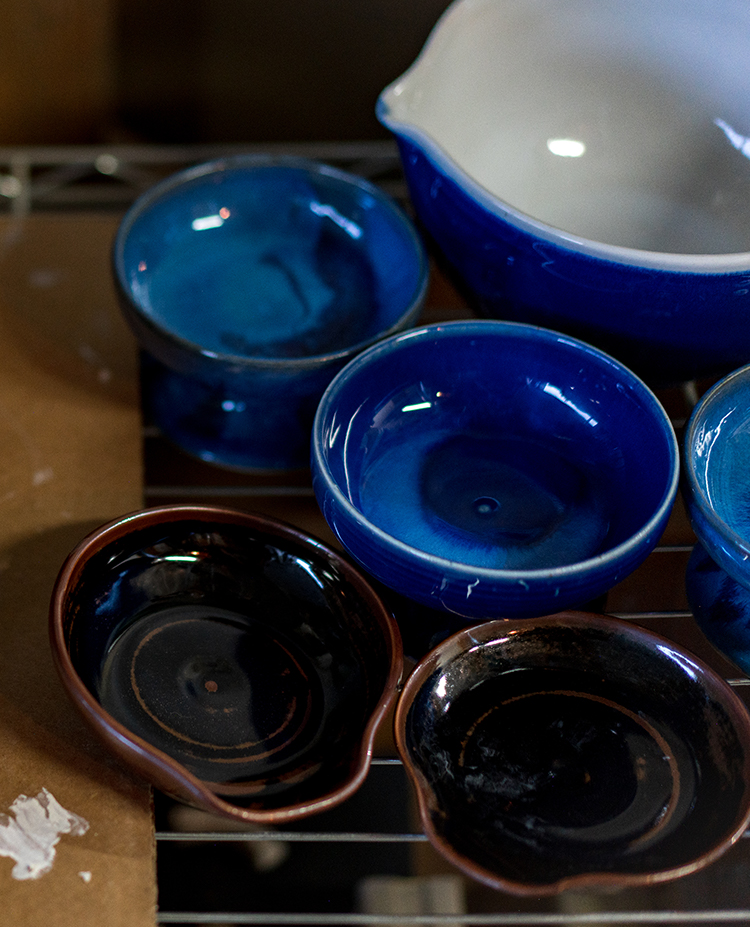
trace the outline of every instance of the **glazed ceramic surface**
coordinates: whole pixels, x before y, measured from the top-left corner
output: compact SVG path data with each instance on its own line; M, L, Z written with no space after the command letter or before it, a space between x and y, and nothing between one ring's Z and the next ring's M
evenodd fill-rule
M481 314L532 322L563 330L598 344L648 378L674 380L727 371L750 360L750 215L745 207L750 189L750 10L744 0L721 0L709 8L696 0L636 1L623 4L586 0L458 0L445 12L413 66L380 95L378 117L396 136L416 213Z
M678 462L676 439L670 421L651 391L623 366L592 347L557 333L514 323L480 320L428 326L388 339L354 359L332 382L319 405L313 433L313 485L323 514L345 548L380 582L419 603L469 619L538 615L581 604L610 588L643 561L662 533L677 490Z
M709 863L742 834L750 816L750 718L740 701L721 677L670 642L632 624L586 613L566 613L534 621L489 623L458 633L433 651L409 677L398 705L395 722L397 745L418 794L423 825L434 846L464 872L496 888L520 894L548 894L567 888L645 884L683 876Z
M711 558L699 542L693 549L686 571L686 593L691 610L699 626L709 641L723 654L735 663L745 674L750 675L750 592L746 586L737 582Z
M310 429L317 402L334 373L363 347L414 322L420 311L428 277L424 249L410 221L386 195L362 179L327 166L297 159L245 156L201 165L167 179L140 198L122 220L114 245L114 275L123 311L145 351L143 397L148 413L167 435L189 452L206 460L244 469L300 468L308 466Z
M688 423L684 441L684 485L686 504L696 534L708 552L720 566L739 582L750 587L750 511L747 502L750 491L750 367L744 367L734 372L714 386L696 406Z
M227 816L268 823L303 816L339 803L359 786L367 773L376 727L393 700L402 665L401 641L394 621L361 575L337 554L290 527L259 516L206 507L179 506L145 510L106 526L82 542L61 570L51 605L52 652L68 693L110 748L124 761L164 791L190 803Z
M687 592L690 605L698 622L710 640L745 671L750 671L750 515L748 507L750 485L750 366L737 370L714 386L696 406L688 423L684 441L684 495L691 522L699 541L689 563L687 573Z

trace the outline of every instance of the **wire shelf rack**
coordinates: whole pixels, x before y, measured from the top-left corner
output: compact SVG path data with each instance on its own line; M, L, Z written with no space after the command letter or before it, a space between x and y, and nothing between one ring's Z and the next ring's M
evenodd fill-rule
M707 869L671 883L609 893L567 892L555 898L515 898L464 879L434 852L419 828L413 798L386 724L377 743L373 767L362 789L342 806L287 830L241 830L155 795L159 924L248 925L299 925L413 927L432 924L436 927L531 927L535 925L666 925L750 923L750 840L744 838ZM93 210L119 213L156 180L188 165L226 155L256 151L298 155L335 164L374 180L409 207L394 144L383 142L250 146L0 148L0 211L20 216L33 211ZM336 544L317 507L307 473L277 479L224 471L187 457L143 422L144 504L203 501L266 512ZM695 539L679 499L662 542L643 565L609 594L605 611L654 629L695 652L727 678L742 698L750 697L750 680L710 647L695 624L684 596L684 570ZM435 268L425 311L425 322L468 317L472 314L446 278ZM679 434L696 400L709 384L694 383L658 392Z

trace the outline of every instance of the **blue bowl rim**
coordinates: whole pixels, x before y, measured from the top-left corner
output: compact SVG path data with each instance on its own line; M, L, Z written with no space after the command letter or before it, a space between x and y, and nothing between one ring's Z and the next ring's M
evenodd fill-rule
M387 97L400 90L402 84L416 71L428 54L439 32L448 31L451 22L459 16L459 8L476 4L477 0L453 0L436 22L416 58L404 72L381 91L376 102L375 112L378 120L396 136L408 139L419 148L438 170L444 173L482 207L491 214L536 237L594 258L639 269L661 270L665 272L719 275L746 272L750 267L750 251L721 254L686 254L654 251L608 244L571 233L537 219L496 196L469 175L442 147L429 133L411 124L394 118L388 108Z
M459 320L427 325L393 336L368 349L349 362L332 380L319 403L313 425L312 442L313 472L321 475L327 491L334 496L337 504L354 520L365 524L367 528L383 545L400 552L403 556L447 573L457 574L472 580L522 582L532 579L558 579L569 578L615 564L639 548L668 516L677 494L680 476L679 445L669 417L655 394L639 377L610 355L580 340L552 330L524 323L480 319L476 320ZM395 538L368 520L351 502L333 479L320 447L323 423L335 401L338 390L364 367L411 341L462 335L475 335L487 330L563 344L597 359L627 381L661 421L671 461L669 482L656 509L645 524L625 541L596 556L568 565L530 570L507 570L473 566L421 551Z
M684 472L684 485L688 498L688 502L696 507L700 515L719 536L731 545L732 549L739 552L746 558L750 558L750 541L746 540L719 515L711 502L702 482L696 475L695 459L692 450L695 444L696 433L705 422L705 418L710 406L724 394L732 389L738 381L750 380L750 364L735 370L718 381L704 394L694 408L688 420L683 440L684 456L683 468Z
M172 174L152 186L137 198L120 221L111 250L111 266L116 285L129 310L141 325L189 353L231 364L239 369L254 368L290 370L319 368L354 355L379 340L401 330L417 318L424 300L429 282L429 263L426 249L414 224L397 202L384 191L363 177L322 162L293 155L278 155L270 153L249 153L228 156L200 163ZM135 222L156 202L169 196L173 191L184 184L229 171L245 171L269 167L295 168L302 171L326 176L372 196L382 208L391 213L409 235L417 265L417 287L398 319L388 328L363 341L330 353L292 358L245 355L212 351L178 335L156 321L132 298L124 265L124 250L128 235Z

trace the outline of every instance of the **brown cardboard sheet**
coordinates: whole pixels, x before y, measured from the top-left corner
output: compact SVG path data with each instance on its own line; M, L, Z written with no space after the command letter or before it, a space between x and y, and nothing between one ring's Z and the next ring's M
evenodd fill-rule
M88 822L86 833L60 835L50 870L35 878L17 879L14 857L0 855L0 925L74 927L138 927L155 924L155 858L150 789L117 765L92 737L63 692L52 663L47 636L47 612L52 585L65 556L91 528L142 505L140 420L137 399L135 345L118 314L109 277L109 248L118 217L92 214L40 215L0 218L0 830L22 822L13 803L23 794L33 801L45 788L63 808Z

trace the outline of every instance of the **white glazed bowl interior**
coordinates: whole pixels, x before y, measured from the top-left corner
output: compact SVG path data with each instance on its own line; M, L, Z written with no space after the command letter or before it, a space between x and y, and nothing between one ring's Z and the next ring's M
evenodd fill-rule
M672 255L678 268L681 255L725 255L723 263L711 260L720 271L747 265L750 248L750 7L746 0L657 0L457 0L442 17L414 66L380 96L380 118L395 131L415 140L484 205L504 204L527 219L586 242L598 253L596 244L639 251L628 262L649 263L642 251Z

